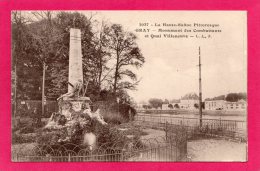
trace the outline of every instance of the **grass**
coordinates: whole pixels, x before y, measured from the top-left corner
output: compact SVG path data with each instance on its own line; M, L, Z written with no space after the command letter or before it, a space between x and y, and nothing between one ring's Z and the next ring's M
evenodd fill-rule
M125 123L118 126L119 129L126 129L122 131L124 132L123 133L126 135L141 136L149 135L148 134L148 133L144 131L143 132L143 127L141 125L137 125L132 123Z

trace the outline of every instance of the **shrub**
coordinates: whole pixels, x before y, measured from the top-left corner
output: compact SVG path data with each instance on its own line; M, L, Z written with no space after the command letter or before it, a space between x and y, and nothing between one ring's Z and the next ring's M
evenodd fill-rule
M106 122L112 124L119 124L127 122L127 121L121 114L117 113L113 112L115 113L109 112L105 112L107 113L104 113L103 117L105 121Z
M12 144L18 144L27 143L31 143L35 142L36 136L36 134L21 134L13 133L12 136Z
M20 133L23 134L32 133L36 130L30 125L26 126L20 129Z

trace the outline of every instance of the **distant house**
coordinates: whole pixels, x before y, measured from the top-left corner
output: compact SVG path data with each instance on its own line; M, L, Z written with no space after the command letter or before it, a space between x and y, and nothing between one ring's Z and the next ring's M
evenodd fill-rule
M221 110L225 108L226 101L224 100L205 100L205 110Z
M169 104L162 104L162 110L169 110L170 108L169 109Z
M195 93L191 93L187 94L183 97L181 98L180 103L180 105L179 103L181 109L188 109L190 110L197 109L197 108L199 105L199 98L197 94Z
M205 110L246 110L247 104L248 103L244 100L240 100L236 102L231 102L223 100L205 100Z
M236 102L226 102L225 107L226 110L246 110L247 106L247 102L244 100L242 99Z

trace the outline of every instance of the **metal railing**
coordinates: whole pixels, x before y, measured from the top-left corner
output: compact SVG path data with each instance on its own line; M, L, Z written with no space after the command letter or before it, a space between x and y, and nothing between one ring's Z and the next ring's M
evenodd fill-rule
M199 128L199 118L180 117L174 116L151 115L150 115L148 114L139 114L135 116L135 121L144 122L145 122L154 126L159 127L164 127L166 123L170 125L181 125L187 127L187 129L195 131L196 129L213 135L220 135L233 138L237 138L235 137L246 139L247 135L247 124L245 121L235 120L212 119L203 119L202 124L203 122L203 124L202 128Z
M111 162L118 161L182 161L186 159L187 153L187 143L186 139L182 139L186 142L178 143L173 139L170 140L164 137L158 137L156 138L144 139L140 142L133 144L129 143L123 144L122 148L117 148L116 143L110 147L101 146L97 148L92 148L75 144L51 145L26 145L22 146L20 145L18 149L12 149L12 161L15 162L74 162L97 161L107 161Z

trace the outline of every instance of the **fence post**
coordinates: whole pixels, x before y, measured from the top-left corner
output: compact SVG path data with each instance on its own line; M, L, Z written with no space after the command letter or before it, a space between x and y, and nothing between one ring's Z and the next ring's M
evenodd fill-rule
M120 161L124 161L124 152L126 151L122 150L121 153L120 157Z
M167 120L165 123L165 128L166 138L166 142L168 139L168 133Z
M20 154L16 153L15 158L16 158L16 162L19 161L19 155Z
M68 157L68 162L70 162L71 161L71 157L69 152Z
M91 148L90 153L90 161L94 161L93 152Z
M52 160L52 158L50 154L49 156L49 162L53 161Z

